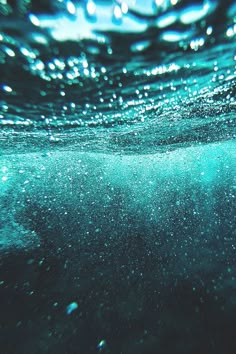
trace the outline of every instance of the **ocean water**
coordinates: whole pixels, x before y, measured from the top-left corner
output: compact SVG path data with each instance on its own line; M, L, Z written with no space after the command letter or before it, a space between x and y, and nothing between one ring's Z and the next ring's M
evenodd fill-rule
M47 0L0 1L0 352L4 354L91 354L96 353L121 354L235 354L236 278L236 207L235 200L236 150L235 146L236 82L236 6L234 1L206 0L123 0Z

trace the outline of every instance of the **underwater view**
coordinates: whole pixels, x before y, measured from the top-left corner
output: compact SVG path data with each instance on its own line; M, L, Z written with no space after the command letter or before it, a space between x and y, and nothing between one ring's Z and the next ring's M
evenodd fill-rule
M0 353L8 354L236 354L236 197L236 2L228 0L0 0Z

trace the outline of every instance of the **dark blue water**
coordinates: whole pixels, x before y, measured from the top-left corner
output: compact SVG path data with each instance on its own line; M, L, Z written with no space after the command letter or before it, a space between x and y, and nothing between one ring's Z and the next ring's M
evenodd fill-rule
M45 1L0 1L0 338L1 352L5 354L91 354L95 353L130 354L235 354L236 273L235 164L236 60L236 7L233 1L136 0L118 1L71 1L57 0Z

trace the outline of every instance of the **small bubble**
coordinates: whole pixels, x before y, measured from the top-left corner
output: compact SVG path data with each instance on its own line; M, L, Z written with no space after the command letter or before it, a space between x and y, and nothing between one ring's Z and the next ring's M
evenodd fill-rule
M213 28L210 26L209 26L206 31L207 36L208 35L211 35L213 31Z
M107 53L110 55L114 54L113 53L113 51L111 47L110 46L107 50Z
M128 13L128 6L126 2L122 2L121 5L121 9L123 13L124 14Z
M5 48L5 51L8 56L13 57L15 56L15 52L13 50L9 48Z
M87 8L88 15L93 16L95 15L96 7L95 3L93 1L89 0L87 3L86 10Z
M35 15L31 14L29 16L29 20L31 21L33 25L38 26L40 26L40 21L39 20Z
M114 8L113 15L114 13L114 17L116 21L120 21L122 17L122 11L120 7L121 6L116 5Z
M67 315L69 315L74 311L78 309L78 306L77 302L73 302L71 303L66 307L66 311Z
M2 87L4 91L9 92L9 93L13 91L11 87L7 85L3 85Z
M35 67L36 69L42 71L40 70L44 70L45 67L43 62L39 60L38 59L35 63Z
M76 9L74 4L70 1L68 1L67 4L67 9L70 14L74 15L76 13Z
M102 340L98 343L97 348L100 350L104 349L106 345L106 341L104 339Z

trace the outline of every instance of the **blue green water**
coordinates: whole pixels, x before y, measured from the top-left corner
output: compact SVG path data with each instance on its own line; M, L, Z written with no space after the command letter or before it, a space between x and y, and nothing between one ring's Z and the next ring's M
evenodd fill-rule
M161 151L183 146L229 139L234 137L235 99L235 2L201 1L194 3L188 1L124 2L109 1L87 2L53 1L47 2L25 1L1 6L1 59L0 76L1 96L0 119L2 144L11 150L12 145L24 150L26 140L29 149L55 142L57 146L71 146L77 149L143 153Z
M1 352L5 354L89 354L97 353L128 354L235 354L236 273L235 164L236 60L236 7L234 1L141 0L49 1L0 1L0 339Z

